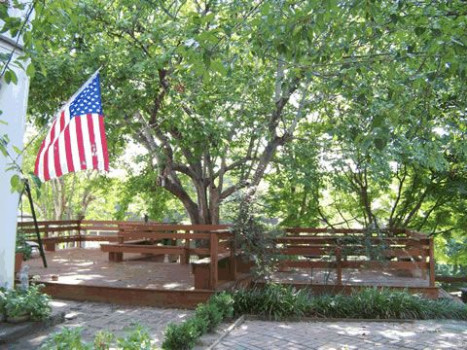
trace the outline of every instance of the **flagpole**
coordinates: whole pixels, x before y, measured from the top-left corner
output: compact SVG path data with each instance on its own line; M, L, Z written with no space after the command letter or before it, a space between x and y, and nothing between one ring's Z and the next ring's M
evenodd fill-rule
M37 220L31 193L31 190L29 184L28 179L24 179L25 189L25 190L27 194L33 218L35 228L37 240L39 245L39 249L42 259L44 267L47 268L47 263L43 247L42 240L40 236L40 233Z

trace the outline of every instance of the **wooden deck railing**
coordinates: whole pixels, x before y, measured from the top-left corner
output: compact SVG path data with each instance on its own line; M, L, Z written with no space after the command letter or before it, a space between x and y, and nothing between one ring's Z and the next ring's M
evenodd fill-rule
M104 221L82 220L57 220L55 221L38 221L39 232L41 236L46 251L54 251L57 243L75 243L79 244L84 241L116 241L119 225L129 222L121 221ZM26 222L18 222L18 232L25 234L31 242L36 240L34 223L31 221ZM101 232L107 233L102 236ZM95 234L96 231L100 234Z
M343 269L358 269L370 267L381 269L420 270L423 277L429 276L429 285L434 287L435 283L433 238L418 232L404 229L371 233L361 229L291 228L286 230L286 236L274 239L276 251L280 256L280 266L294 268L310 268L333 269L336 273L336 284L341 285ZM215 289L219 280L235 278L238 272L242 270L242 263L236 251L232 234L227 230L229 225L175 225L154 223L115 221L70 220L72 221L39 221L39 228L46 250L55 250L56 243L92 241L114 242L116 248L118 244L125 244L121 237L123 232L127 232L134 239L150 239L157 241L164 239L171 239L177 242L177 254L183 250L180 262L186 264L190 262L190 255L199 255L199 263L192 265L195 276L195 289ZM140 246L134 249L151 253L170 254L171 249L162 246L151 248ZM26 234L35 233L33 222L23 222L18 224L20 230ZM133 248L126 245L115 249L123 253Z
M283 258L280 262L281 267L304 268L314 268L335 269L336 275L336 284L342 285L342 270L346 268L357 269L368 267L383 269L416 270L421 271L424 278L428 273L430 286L435 286L433 239L421 233L407 230L384 231L377 233L369 233L365 230L357 229L340 229L334 230L318 228L292 228L286 230L286 236L275 239L276 252Z

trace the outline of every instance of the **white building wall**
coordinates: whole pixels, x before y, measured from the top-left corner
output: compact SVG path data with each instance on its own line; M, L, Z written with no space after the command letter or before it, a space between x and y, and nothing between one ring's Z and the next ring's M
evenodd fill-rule
M0 123L0 135L7 134L10 141L8 145L9 152L15 159L17 156L13 149L13 145L21 149L23 148L23 137L25 125L25 120L29 87L29 80L25 72L14 65L15 59L23 54L22 47L22 39L17 42L16 38L10 38L7 33L0 34L0 52L10 54L15 49L11 66L14 70L19 81L16 85L12 83L6 84L4 80L0 81L0 109L2 113L0 116L0 120L8 124ZM17 212L19 197L19 193L11 193L10 179L16 173L13 171L5 171L12 161L0 154L0 286L12 287L14 279L14 261L16 234ZM28 7L21 14L14 10L9 14L16 16L20 15L24 17L28 10ZM19 158L16 163L21 164L21 158ZM0 20L0 28L4 25ZM0 4L0 6L5 6L5 4Z

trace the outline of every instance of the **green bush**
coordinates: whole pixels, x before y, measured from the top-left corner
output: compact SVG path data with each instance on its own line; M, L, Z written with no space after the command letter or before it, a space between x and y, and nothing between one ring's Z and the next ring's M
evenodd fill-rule
M269 317L275 319L280 319L288 317L299 317L305 315L310 303L310 296L307 290L297 290L290 286L274 284L268 284L263 289L255 288L248 290L238 290L233 294L234 302L234 309L236 314L252 314Z
M134 329L125 337L117 339L118 349L129 350L150 350L152 347L151 342L151 338L148 332L144 327L140 325L136 325Z
M229 318L233 317L234 313L234 301L233 296L225 292L221 292L221 293L216 294L210 298L209 303L215 305L219 309L222 314L222 318Z
M232 317L234 312L234 301L232 296L227 293L223 292L213 296L206 304L199 304L196 310L195 316L180 324L170 323L165 333L164 341L162 345L163 349L176 350L180 350L191 349L195 344L198 337L207 332L211 332L221 323L224 318Z
M26 297L28 305L29 312L31 319L36 320L41 320L46 318L50 316L51 311L51 307L49 306L50 298L47 294L41 292L42 285L31 285L26 292Z
M59 332L55 333L41 346L40 350L71 350L69 349L78 350L90 350L93 348L89 345L85 344L82 340L81 334L82 328L64 328Z
M110 349L129 350L149 350L153 349L150 336L147 330L143 327L137 324L126 337L117 339L117 346L115 347L114 341L115 337L110 331L100 331L96 333L93 344L88 344L83 341L81 334L82 328L64 328L59 332L52 334L40 348L42 350L106 350Z
M0 287L0 319L2 319L2 316L5 315L5 308L7 297L6 291L5 289Z
M30 245L28 244L24 235L24 233L20 232L18 232L16 236L16 247L15 252L18 253L22 253L23 255L23 260L27 260L31 258L32 253L32 249Z
M96 333L93 344L94 344L94 349L99 350L110 350L112 344L115 337L113 333L109 332L110 331L101 330Z
M467 307L461 304L455 303L449 300L429 300L404 292L387 290L367 289L355 292L348 296L343 295L314 297L311 301L307 315L315 317L341 318L386 319L441 319L445 318L456 319L467 319Z
M44 286L42 285L31 285L26 291L15 289L17 290L9 290L4 292L4 311L7 317L15 317L25 315L29 315L31 319L36 320L46 319L51 314L51 309L49 305L50 297L39 290Z
M198 319L197 317L193 317L184 322L180 324L175 324L173 323L169 324L165 333L164 341L162 345L162 349L173 350L188 350L193 348L195 344L198 337L202 335L202 331L203 325L204 320Z
M223 314L215 304L211 303L203 304L198 305L197 309L195 314L198 319L205 324L208 332L212 332L222 321L223 317Z
M394 319L467 319L467 306L447 300L428 300L404 291L379 290L375 288L362 289L347 296L339 294L332 296L328 295L311 297L306 291L295 291L294 288L271 284L262 289L239 290L233 293L235 314L252 314L277 319L305 316L328 318Z

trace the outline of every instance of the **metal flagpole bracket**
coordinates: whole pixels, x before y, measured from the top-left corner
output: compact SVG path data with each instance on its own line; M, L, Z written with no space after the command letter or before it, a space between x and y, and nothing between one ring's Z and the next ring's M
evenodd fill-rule
M41 237L40 238L40 233L39 229L35 212L35 210L32 198L31 190L29 184L28 179L24 178L25 190L27 194L33 218L36 234L37 239L39 246L39 248L43 263L44 267L47 268L47 263Z

